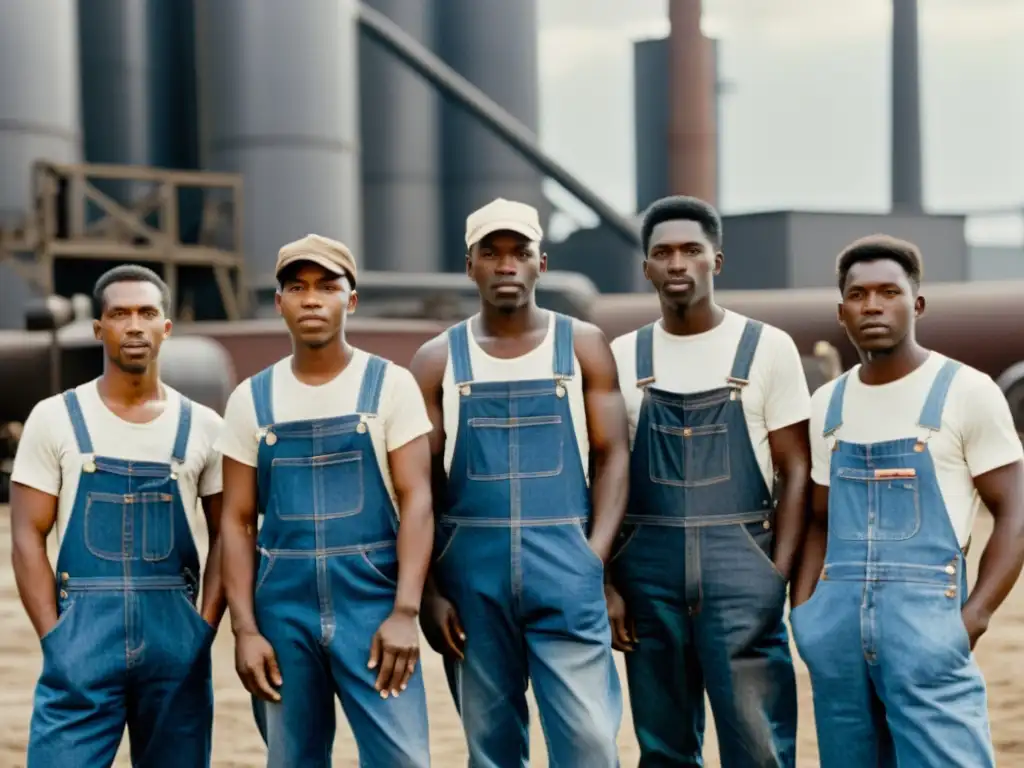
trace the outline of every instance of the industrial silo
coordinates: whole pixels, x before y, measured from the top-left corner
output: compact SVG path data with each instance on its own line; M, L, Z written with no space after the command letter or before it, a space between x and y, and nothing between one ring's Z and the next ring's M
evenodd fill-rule
M535 133L538 128L539 86L536 0L445 0L439 4L437 17L439 53L446 62ZM541 189L542 175L527 162L460 107L446 102L443 109L443 176L445 215L445 260L449 269L458 271L463 268L465 219L471 211L498 196L533 204L544 214L546 208Z
M441 218L440 97L431 84L367 35L360 35L359 48L362 188L363 196L363 261L368 269L434 272L442 268ZM414 38L433 50L435 3L431 0L364 0L365 4L383 13Z
M0 6L0 169L0 228L11 229L24 225L32 209L31 180L32 163L39 158L65 163L79 161L81 152L80 103L78 68L77 5L70 0L5 0ZM30 289L8 266L0 265L0 327L20 327L23 322L23 302Z
M245 178L245 249L248 283L257 288L272 285L276 252L281 245L312 232L343 240L359 254L361 217L358 148L358 73L354 0L197 0L197 50L201 112L200 129L204 168L243 173Z

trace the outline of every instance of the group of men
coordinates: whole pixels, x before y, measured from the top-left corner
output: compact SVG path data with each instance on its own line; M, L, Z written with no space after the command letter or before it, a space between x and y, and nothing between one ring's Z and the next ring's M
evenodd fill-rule
M427 702L419 663L419 627L443 658L474 768L529 765L527 687L533 687L552 767L615 768L623 697L611 650L623 650L641 767L701 766L707 696L725 768L792 768L796 762L797 692L784 615L788 592L794 641L810 671L821 765L830 768L993 766L985 687L971 650L1019 575L1024 559L1024 455L1005 399L990 377L917 344L914 323L924 310L921 255L912 244L879 235L853 243L838 257L839 317L862 362L810 396L797 346L785 332L718 306L712 284L723 266L721 220L711 205L678 196L652 204L642 221L643 271L660 299L661 319L609 343L595 326L537 307L534 287L547 266L538 214L528 205L499 198L467 217L465 269L480 291L480 312L423 345L407 369L347 344L344 323L357 306L357 263L343 244L313 234L280 249L276 303L293 341L293 354L240 384L222 418L160 382L159 345L171 333L166 285L143 267L117 267L98 281L96 330L107 358L102 377L39 403L26 423L13 472L12 521L16 583L43 650L28 750L28 768L109 766L128 727L133 764L144 768L209 766L212 714L210 645L228 602L237 664L272 766L330 766L338 697L366 767L429 766ZM984 504L995 521L969 596L964 565L974 517ZM202 578L194 535L205 515L211 546ZM47 537L57 527L56 573L47 558Z

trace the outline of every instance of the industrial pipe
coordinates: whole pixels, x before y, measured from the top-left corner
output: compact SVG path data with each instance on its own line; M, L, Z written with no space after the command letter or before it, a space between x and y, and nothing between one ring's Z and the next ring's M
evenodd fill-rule
M358 18L363 30L406 64L430 82L443 93L457 102L542 172L557 182L593 211L604 225L632 246L640 247L639 233L634 223L616 211L540 148L533 134L519 121L386 16L361 2L358 6Z

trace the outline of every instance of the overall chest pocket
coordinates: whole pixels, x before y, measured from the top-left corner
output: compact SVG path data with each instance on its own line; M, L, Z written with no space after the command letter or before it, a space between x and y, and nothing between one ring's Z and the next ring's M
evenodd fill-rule
M285 520L327 520L352 516L361 512L364 506L363 454L360 450L311 457L289 458L273 458L271 465L271 476L273 507L278 517Z
M831 481L828 519L831 533L841 540L866 541L898 541L910 539L919 531L921 524L919 478L914 470L878 470L839 467L834 473ZM886 473L901 472L901 477Z
M731 476L728 426L724 424L715 424L687 427L665 425L652 422L649 431L649 455L650 479L656 483L681 487L699 487L728 481Z
M90 492L87 498L84 527L86 548L96 557L107 560L124 561L144 560L150 562L159 562L167 559L172 553L175 543L175 508L173 495L165 492L144 492L125 494ZM138 545L141 540L141 554Z
M467 434L467 474L470 479L485 481L554 477L562 472L564 456L564 430L561 415L506 418L469 418Z

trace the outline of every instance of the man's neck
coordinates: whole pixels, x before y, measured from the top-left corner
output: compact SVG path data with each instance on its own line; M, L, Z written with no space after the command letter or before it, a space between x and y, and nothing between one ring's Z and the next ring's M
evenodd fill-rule
M546 327L548 314L532 301L509 312L485 303L482 304L479 316L479 327L483 337L494 338L513 338L521 336L542 327Z
M717 305L711 296L683 307L667 307L662 303L662 325L665 331L672 335L686 336L704 333L713 329L721 323L725 315L725 310Z
M337 339L322 347L311 347L300 344L293 344L292 370L298 380L311 384L324 383L339 375L347 366L351 360L354 351L342 333Z
M884 352L859 352L862 363L859 375L860 380L866 385L879 385L894 382L910 374L922 365L928 358L930 351L922 347L913 339L907 339L896 347Z
M98 391L104 401L128 407L139 405L147 402L163 399L164 394L158 367L154 362L144 373L135 373L127 372L108 362L97 384Z

